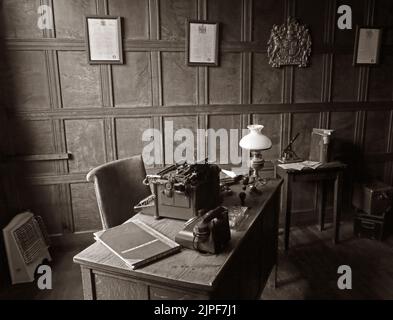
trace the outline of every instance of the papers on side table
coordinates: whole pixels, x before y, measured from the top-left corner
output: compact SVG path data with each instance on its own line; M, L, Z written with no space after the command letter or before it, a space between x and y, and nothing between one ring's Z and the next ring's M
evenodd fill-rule
M321 162L313 161L305 160L307 161L293 163L281 164L277 165L286 170L292 169L295 170L302 170L306 168L315 169L319 167L319 166L323 164Z

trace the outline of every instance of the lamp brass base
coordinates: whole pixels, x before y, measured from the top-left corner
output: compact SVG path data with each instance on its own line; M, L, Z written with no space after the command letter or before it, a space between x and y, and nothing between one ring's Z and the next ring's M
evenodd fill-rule
M251 168L252 173L249 177L249 181L248 185L250 189L250 191L257 192L261 192L260 187L266 185L267 181L265 178L260 177L259 172L259 171L263 169L265 161L264 160L260 151L252 151Z

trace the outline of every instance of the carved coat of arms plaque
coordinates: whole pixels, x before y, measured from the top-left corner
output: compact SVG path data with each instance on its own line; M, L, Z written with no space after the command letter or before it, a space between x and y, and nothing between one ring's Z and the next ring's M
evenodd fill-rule
M311 38L309 30L305 25L301 25L295 18L289 17L286 23L279 26L277 25L273 25L268 43L268 47L267 51L269 59L269 63L274 67L279 67L285 65L296 65L300 67L308 67L309 59L311 52Z

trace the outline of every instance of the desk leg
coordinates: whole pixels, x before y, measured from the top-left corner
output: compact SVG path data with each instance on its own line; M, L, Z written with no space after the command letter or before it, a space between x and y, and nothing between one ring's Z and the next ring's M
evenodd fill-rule
M319 227L320 231L323 231L324 229L325 213L325 181L323 180L319 182L318 187L317 199L318 201L318 209Z
M278 287L278 259L275 266L275 268L274 287L276 290Z
M288 251L289 247L290 228L291 222L291 207L292 185L292 177L290 174L286 174L285 181L284 179L283 194L283 211L285 215L285 228L284 241L284 245L285 251Z
M81 266L81 270L82 280L83 290L84 300L95 300L95 289L94 276L91 269L87 268L88 267Z
M334 217L334 234L333 243L335 244L339 242L340 220L341 216L342 202L342 185L343 181L342 175L342 171L338 171L336 175L336 176L334 184L334 213L333 211Z

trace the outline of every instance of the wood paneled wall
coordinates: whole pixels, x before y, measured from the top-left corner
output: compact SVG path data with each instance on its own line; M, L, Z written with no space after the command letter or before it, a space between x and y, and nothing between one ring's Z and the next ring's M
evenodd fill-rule
M20 208L30 208L44 217L51 234L62 236L86 233L101 227L93 187L84 180L88 170L105 162L139 153L142 149L141 132L152 127L164 131L163 124L166 119L173 119L175 128L245 128L248 123L263 123L274 147L266 154L268 159L277 158L291 136L297 132L301 134L295 146L299 156L307 156L312 127L324 127L336 129L335 155L352 164L364 154L370 154L364 171L388 182L393 183L392 156L393 86L392 23L393 2L388 0L325 0L321 1L299 0L85 0L2 0L2 11L5 27L2 41L7 49L8 74L2 85L13 93L8 102L8 115L15 123L10 130L14 140L14 153L18 155L52 155L51 160L23 162L23 172L27 172L32 186L23 195ZM269 67L266 50L272 24L281 24L289 14L310 26L313 43L311 66L307 68L286 67L279 69ZM107 14L123 16L125 65L88 65L85 47L83 17L88 14ZM221 65L217 68L185 66L185 18L217 20L221 23ZM354 30L338 30L336 12L338 4L349 4L353 9L353 24L385 26L381 65L374 67L352 67ZM309 217L314 205L315 185L302 185L294 199L298 215ZM42 31L37 28L37 8L41 3L53 7L54 29ZM358 171L350 170L349 179L351 174L356 176Z

